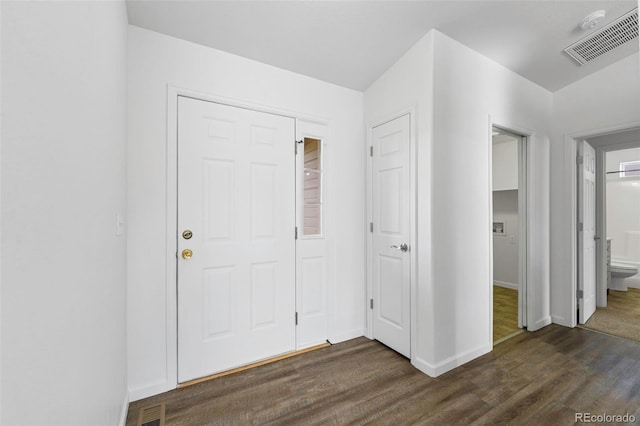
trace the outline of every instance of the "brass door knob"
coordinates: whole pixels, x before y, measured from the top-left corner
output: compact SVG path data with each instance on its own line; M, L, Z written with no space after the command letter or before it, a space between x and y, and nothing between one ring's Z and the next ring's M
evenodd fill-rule
M189 259L191 258L193 254L192 250L188 249L184 249L182 252L182 258L185 259Z

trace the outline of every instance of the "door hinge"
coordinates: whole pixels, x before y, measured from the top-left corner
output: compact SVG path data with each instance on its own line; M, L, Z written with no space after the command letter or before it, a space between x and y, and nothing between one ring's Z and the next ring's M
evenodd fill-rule
M298 228L296 225L295 230L295 238L297 241L298 237Z
M373 146L370 146L370 156L373 157Z
M298 312L295 312L295 324L297 327L298 323Z
M577 290L577 297L580 299L584 298L583 297L583 290Z
M584 224L580 222L579 224L578 222L578 231L583 231L584 225Z
M577 164L578 165L582 165L584 160L584 157L580 155L578 155L576 160Z
M374 305L374 303L373 299L370 299L370 309L373 309Z
M369 225L370 231L372 234L373 232L373 222L370 222L370 227Z
M300 144L304 142L304 139L303 139L299 141L294 141L295 143L294 142L295 150L294 148L295 154L296 156L298 152L298 144Z

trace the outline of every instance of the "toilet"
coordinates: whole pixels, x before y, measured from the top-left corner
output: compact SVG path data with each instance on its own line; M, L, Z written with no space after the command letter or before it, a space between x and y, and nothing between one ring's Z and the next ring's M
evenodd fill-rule
M627 286L624 280L635 275L638 273L638 267L614 261L610 265L611 281L609 288L613 290L623 291L627 291Z

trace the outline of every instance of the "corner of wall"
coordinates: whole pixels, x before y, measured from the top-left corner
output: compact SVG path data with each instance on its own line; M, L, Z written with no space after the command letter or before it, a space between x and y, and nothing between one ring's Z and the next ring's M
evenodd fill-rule
M129 405L129 395L128 391L125 391L124 399L123 402L119 419L118 425L121 426L125 426L127 418Z
M561 316L552 315L551 318L551 323L567 327L573 327L570 322L565 318Z
M430 363L419 357L416 357L411 360L412 365L424 373L432 377L437 377L451 370L492 351L494 347L490 344L483 344L468 351L455 355L435 364Z

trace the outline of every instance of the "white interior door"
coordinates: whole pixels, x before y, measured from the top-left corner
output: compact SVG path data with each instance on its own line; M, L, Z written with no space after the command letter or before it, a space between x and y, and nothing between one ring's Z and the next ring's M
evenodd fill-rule
M178 103L178 278L178 381L183 382L250 363L295 349L295 208L294 119L188 98L180 97Z
M595 203L596 195L596 160L595 150L585 141L579 141L579 156L578 179L579 186L578 221L579 225L578 238L578 278L579 322L583 325L596 310L596 257L595 230L596 224L595 217L596 207Z
M410 118L408 114L373 128L372 134L372 209L373 231L372 240L373 260L373 298L372 333L374 338L405 356L410 357L410 206Z

